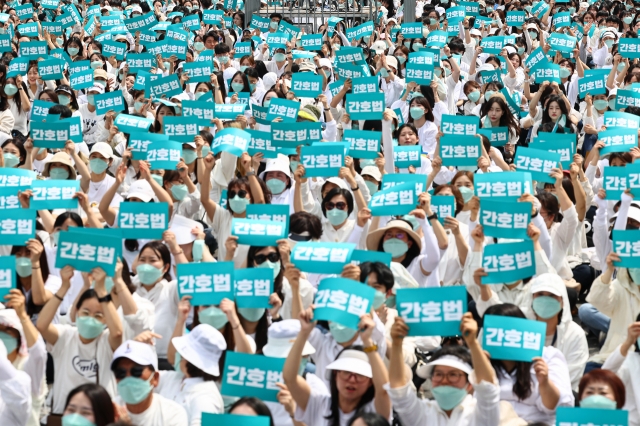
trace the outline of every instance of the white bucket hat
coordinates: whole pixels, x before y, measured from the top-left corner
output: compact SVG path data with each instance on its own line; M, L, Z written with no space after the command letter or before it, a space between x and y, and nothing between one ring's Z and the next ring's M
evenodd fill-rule
M430 378L433 368L438 365L452 367L460 370L466 373L466 374L470 374L473 370L472 366L462 360L456 356L452 355L444 355L444 356L421 366L416 370L416 374L420 377L424 379Z
M266 173L272 171L279 171L285 173L291 180L291 175L289 161L288 157L282 154L278 154L277 158L268 160L265 170L261 173L259 177L264 180Z
M372 379L372 369L366 353L362 351L350 349L347 349L340 353L337 359L331 363L326 367L325 376L326 380L331 380L332 370L340 371L345 371L361 375Z
M184 359L206 373L215 376L219 376L220 374L218 362L222 354L227 348L226 342L223 335L211 325L205 324L200 324L193 329L189 334L182 336L172 338L171 341L176 349Z
M268 330L268 342L263 348L263 355L275 358L286 358L288 355L301 329L299 320L289 319L273 323ZM312 345L307 340L302 352L302 356L308 356L316 352Z

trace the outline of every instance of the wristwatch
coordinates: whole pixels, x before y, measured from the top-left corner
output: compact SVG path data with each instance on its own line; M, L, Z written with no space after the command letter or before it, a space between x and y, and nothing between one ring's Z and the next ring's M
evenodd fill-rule
M363 348L363 352L368 353L374 352L377 351L378 347L376 344L371 344L373 345Z
M112 301L112 297L110 293L105 296L97 299L101 303L107 303Z
M426 218L428 222L429 221L435 219L437 220L438 218L437 213L434 213L430 216L429 216Z

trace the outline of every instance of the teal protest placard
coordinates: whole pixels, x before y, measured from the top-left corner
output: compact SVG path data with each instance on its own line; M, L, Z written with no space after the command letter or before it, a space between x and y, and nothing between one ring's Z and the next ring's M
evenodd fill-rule
M460 5L461 6L447 8L446 13L446 19L448 22L449 27L455 26L464 20L466 8Z
M621 409L603 409L591 408L569 407L557 407L556 420L558 426L593 426L597 425L608 426L627 426L629 423L629 411Z
M429 82L433 80L434 65L413 63L409 62L406 67L406 82L414 82L420 85L426 85L430 84Z
M13 58L10 63L7 74L7 78L14 77L18 75L26 75L28 71L29 59L27 58ZM0 36L0 52L7 51L2 49L4 45L4 37ZM10 42L8 47L10 48Z
M400 31L405 39L418 39L423 38L423 27L422 22L402 22Z
M352 120L377 120L381 119L385 108L385 97L384 93L370 93L366 94L347 94L346 110Z
M489 199L483 198L480 203L481 213L481 222L485 235L497 238L520 239L526 240L529 239L526 231L531 219L531 203L522 202L512 203L506 203Z
M126 61L129 67L129 72L133 74L137 73L141 71L148 71L149 69L157 67L157 60L152 54L148 53L127 53Z
M34 171L18 168L0 168L0 189L10 188L16 190L13 192L17 195L18 191L24 191L31 188L33 181L37 178Z
M324 274L340 274L344 266L350 262L352 253L357 244L347 243L302 242L298 242L293 249L291 255L291 262L299 269L304 272Z
M74 230L71 226L68 231L60 231L57 249L57 255L55 267L61 269L68 265L73 266L76 270L84 272L91 272L94 268L99 267L103 269L108 276L113 276L115 272L115 266L117 258L121 255L122 242L122 238L114 235L110 229L106 230L87 230L85 227L80 230Z
M38 35L38 24L34 22L33 23L29 23L21 24L17 26L16 31L21 35L19 36L33 37L37 37Z
M49 149L63 149L70 136L70 123L61 121L54 123L48 123L36 121L31 121L30 125L31 131L31 136L34 146Z
M382 185L381 189L386 190L394 186L402 184L409 183L413 185L415 192L415 199L417 200L420 194L426 191L426 187L427 177L423 175L418 174L402 173L396 173L392 174L384 174L382 178Z
M107 57L115 56L116 60L124 60L125 53L127 52L127 46L125 43L110 41L104 41L102 44L103 51L103 55Z
M237 103L235 104L215 104L215 117L224 120L235 120L238 115L243 115L247 105L245 104Z
M233 300L234 296L234 266L233 262L218 262L212 263L207 262L203 263L196 263L178 264L176 276L178 283L178 293L180 298L185 295L191 296L190 302L192 306L217 305L224 299L228 299Z
M351 41L359 39L367 36L371 36L373 29L373 22L367 22L355 27L347 28L345 34L348 40Z
M109 111L113 111L118 112L127 111L128 109L121 91L115 91L113 92L107 92L103 94L98 94L94 95L95 106L97 115L101 115L105 114Z
M192 62L188 63L184 63L183 68L183 73L187 73L189 77L189 83L209 82L213 73L213 67L212 63L202 62Z
M0 210L0 234L3 244L18 246L25 246L29 239L35 238L36 224L36 209L21 209L10 209Z
M47 180L34 180L32 187L32 197L30 203L30 208L37 210L66 209L78 209L78 200L74 197L75 193L80 191L80 182L77 180L69 180L49 179Z
M524 62L526 67L530 69L530 72L532 72L543 66L550 62L549 61L545 53L540 46L530 54Z
M369 203L369 208L373 216L382 216L391 215L391 216L408 214L415 209L418 201L415 191L415 183L406 183L395 185L377 192L372 197Z
M535 275L535 259L533 245L533 241L529 240L527 241L512 243L503 243L488 245L484 248L483 259L483 268L488 275L481 278L482 284L493 284L512 283Z
M182 105L183 117L198 117L198 126L211 126L211 121L215 115L215 104L212 102L201 101L197 100L193 101L189 100L183 100Z
M264 158L277 158L277 147L273 146L271 142L271 133L257 130L247 129L246 131L248 132L251 138L246 148L247 153L252 156L259 152L262 153Z
M536 16L538 17L542 17L550 6L543 1L541 1L532 7L531 13Z
M596 75L594 76L581 78L578 83L579 94L582 99L587 95L593 96L606 93L606 76L602 75Z
M446 31L433 31L428 34L426 43L426 47L434 47L440 49L442 49L448 40L448 35Z
M467 310L467 297L466 288L459 286L450 286L448 287L420 288L402 288L397 290L396 303L398 313L409 327L408 336L443 336L443 337L460 335L460 326L461 318Z
M294 92L297 97L303 97L314 98L320 95L323 90L323 76L305 72L303 73L294 73L291 82L291 91Z
M118 213L118 226L128 238L137 239L162 239L162 233L168 229L169 218L169 209L167 203L139 203L129 202L127 203L121 203Z
M478 116L459 116L446 114L442 116L441 123L441 130L445 135L468 136L474 136L477 134L480 127L480 121Z
M15 9L16 14L20 19L22 21L32 18L34 13L33 6L31 3L27 3L27 4L16 6Z
M313 59L318 54L315 52L307 52L299 50L293 50L292 53L292 59Z
M16 274L15 270L16 264L16 259L14 255L10 256L0 256L0 300L5 301L4 297L9 294L10 290L16 288Z
M509 26L518 28L522 28L523 25L525 21L525 12L523 11L509 11L511 12L507 12L506 19L506 25Z
M576 135L572 133L566 133L538 132L538 135L533 142L528 146L532 148L560 154L560 162L564 170L568 170L573 160L573 156L575 152L576 142Z
M86 71L91 69L92 73L93 71L90 66L90 62L89 60L86 60L82 61L72 62L69 66L68 70L70 75L72 75L78 72Z
M205 24L216 25L220 25L220 22L223 17L224 13L222 10L203 10L203 21ZM237 49L236 52L237 54Z
M178 40L174 39L165 39L164 52L171 55L175 55L178 59L185 60L187 51L187 41Z
M345 129L343 139L348 142L350 145L349 155L354 158L363 159L377 159L379 155L382 132L374 131L366 131Z
M62 24L58 22L41 22L41 26L43 30L43 31L47 31L51 34L55 35L60 36L64 33L63 32Z
M487 128L478 129L478 133L487 137L492 146L498 147L506 145L509 139L509 127L489 127Z
M182 144L177 142L169 141L154 141L148 145L146 161L150 163L150 170L157 170L163 169L167 170L174 170L181 158L182 154Z
M41 79L45 81L61 79L63 75L64 66L62 61L56 58L45 60L38 62L38 70Z
M421 163L421 159L422 147L419 145L415 145L413 146L397 146L393 147L394 165L398 168L408 168L411 166L416 167L420 167Z
M351 79L371 76L369 69L366 65L355 65L348 63L344 64L338 64L337 71L340 79Z
M577 38L569 35L558 33L552 33L548 39L548 42L554 50L566 53L572 52L575 47L577 42Z
M285 234L288 235L289 221L289 206L282 204L248 204L246 210L246 218L256 221L264 221L281 222L285 224Z
M200 23L200 16L197 14L193 14L183 18L181 23L191 31L194 31L199 29L201 24Z
M476 166L481 153L481 139L475 136L457 136L446 134L440 138L439 155L442 159L443 166Z
M43 121L47 119L48 112L50 108L56 105L55 103L51 102L38 100L34 100L32 103L31 117L32 123L35 121Z
M628 106L633 106L640 107L640 94L632 89L628 90L621 89L617 91L616 98L615 109L618 110L625 108Z
M360 282L344 278L325 278L319 283L317 292L314 301L314 320L326 320L337 323L357 331L360 317L368 313L372 305L375 291L373 288Z
M434 66L438 61L438 60L432 51L419 51L417 52L410 52L408 58L407 64L425 65L429 65Z
M300 154L300 162L305 168L305 177L329 177L338 176L340 168L344 166L344 147L338 144L322 143L321 144L312 146L302 146Z
M477 174L474 178L474 183L475 195L481 198L486 197L495 197L515 201L525 193L532 193L532 178L530 172L504 172L502 173L489 173Z
M159 78L152 81L146 81L146 86L145 90L146 96L160 98L165 94L167 99L182 93L182 89L177 75L173 74L168 76Z
M241 353L228 350L226 354L224 372L222 382L221 393L226 396L231 397L255 397L264 401L277 402L277 395L281 389L275 383L284 383L282 374L285 358L267 357L263 355L258 355ZM233 425L245 424L240 422Z
M118 114L115 119L114 122L119 131L123 132L127 134L134 132L138 132L147 131L153 122L153 120L145 117L141 117L125 114Z
M281 48L282 49L286 49L286 43L289 42L290 35L285 33L267 33L266 43L270 48L273 53L273 49Z
M363 263L368 262L379 262L384 264L390 267L392 259L392 254L381 251L359 250L354 250L351 257L351 263L358 266Z
M547 81L551 83L554 82L561 84L560 73L560 66L556 64L550 63L545 63L544 67L540 67L535 70L535 83L543 83Z
M616 127L636 129L640 128L640 117L632 114L622 112L612 111L606 111L604 114L604 121L603 125L608 129Z
M336 56L335 60L337 64L341 65L350 63L354 62L359 63L364 61L365 57L362 48L356 47L342 46L339 50L335 52Z
M40 58L46 58L48 54L48 46L46 41L34 41L30 42L20 42L19 47L19 57L26 57L30 60L36 60Z
M444 219L447 217L455 217L456 204L455 197L451 195L438 195L431 198L431 210L437 214L439 222L444 225Z
M235 218L232 220L231 235L239 237L236 243L264 247L269 246L277 246L277 241L287 237L286 230L286 224L283 222L256 220Z
M466 16L478 16L479 14L479 4L475 2L458 2L458 5L461 6L465 7Z
M158 23L156 16L152 11L144 15L140 15L129 19L125 19L123 22L128 31L133 34L138 31L145 31L150 29Z
M252 54L252 47L251 42L243 42L241 43L237 43L235 46L235 57L240 57L250 55Z
M239 157L242 156L242 153L247 151L247 148L251 139L250 133L236 128L226 128L219 132L216 132L215 137L211 146L211 150L214 155L222 151L226 151Z
M615 267L634 268L640 268L640 230L617 230L613 229L612 234L613 244L612 251L620 257L620 262L614 262Z
M635 59L640 58L640 39L636 38L620 38L618 45L618 53L624 58Z
M171 140L175 141L188 143L193 142L195 137L199 135L199 118L195 116L188 117L180 116L167 116L164 120L164 134L168 136Z
M273 293L274 269L268 268L252 267L254 268L239 269L234 271L235 289L235 303L238 308L269 308L273 307L269 303L269 297Z
M482 39L480 46L483 50L483 53L495 54L499 54L506 43L504 36L494 36L488 37Z
M70 76L70 83L71 87L75 90L80 90L88 88L93 86L94 70L92 69L86 69L88 70L80 71L76 72Z
M495 82L502 83L501 70L496 70L490 71L486 70L488 71L480 71L480 76L481 84L485 84L491 82Z
M564 27L569 26L571 22L571 12L561 12L553 15L552 22L552 26L553 26L557 29Z
M307 50L313 51L317 51L321 50L323 43L323 34L307 34L302 36L300 40L300 47L301 47Z
M517 361L531 362L533 358L542 356L543 349L546 336L546 323L542 321L530 320L521 318L492 315L484 315L482 347L488 352L491 359ZM615 410L606 410L610 412Z
M604 168L603 177L603 187L606 192L606 199L608 200L619 201L623 192L628 188L627 181L628 175L627 166L623 167L618 167L608 166Z
M270 426L271 418L266 416L250 416L244 415L222 414L215 414L203 412L202 415L202 426Z
M598 133L598 140L604 142L605 147L600 150L600 156L614 152L627 152L632 148L638 146L638 133L636 129L630 128L616 128L604 131Z
M0 209L4 210L5 209L21 209L22 207L19 200L18 195L18 190L14 188L6 187L0 187Z
M168 136L161 134L155 134L148 132L130 132L129 142L127 147L132 150L132 160L146 160L148 148L151 143L155 141L168 141Z
M553 168L558 168L558 163L560 163L561 156L559 153L549 152L544 150L531 148L521 147L521 146L517 148L514 162L516 165L516 170L530 172L532 179L541 182L554 183L556 180L549 175Z
M284 99L276 98L272 98L269 107L267 118L268 121L273 121L277 117L281 117L283 123L292 123L296 121L300 107L300 103L295 101Z
M272 146L287 148L296 148L300 145L311 145L312 143L319 142L322 138L322 128L320 122L298 122L294 123L276 122L271 123L271 141Z

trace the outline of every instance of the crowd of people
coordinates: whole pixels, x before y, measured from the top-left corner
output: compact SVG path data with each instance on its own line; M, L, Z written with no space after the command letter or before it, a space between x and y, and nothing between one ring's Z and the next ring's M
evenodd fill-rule
M463 426L585 424L588 419L608 419L617 424L640 426L640 204L637 200L640 120L640 5L632 0L584 2L481 0L477 2L419 1L409 14L401 0L371 2L372 20L336 13L362 5L338 1L330 19L309 18L303 24L268 9L282 5L263 1L261 10L247 17L242 2L202 0L13 1L3 2L0 17L0 236L34 226L22 243L0 245L0 421L1 426L193 426L218 424L288 426ZM536 355L501 355L487 344L495 337L519 348L520 324L542 328ZM436 289L457 303L438 300L455 331L437 332L419 326L442 309L430 299ZM497 316L507 317L504 330L485 327ZM527 259L530 271L519 275L495 275L518 269ZM519 243L531 249L509 263ZM156 234L136 233L149 219ZM348 316L330 310L349 301ZM102 248L115 240L115 257Z

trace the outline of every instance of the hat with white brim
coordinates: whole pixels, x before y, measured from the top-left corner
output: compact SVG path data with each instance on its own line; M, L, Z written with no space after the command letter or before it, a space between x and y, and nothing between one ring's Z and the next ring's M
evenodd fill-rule
M367 377L372 379L372 369L366 353L362 351L350 349L347 349L340 353L337 359L331 363L326 367L325 376L326 380L331 380L332 371L345 371Z
M464 362L459 358L453 355L445 355L429 363L425 364L421 366L416 370L416 374L420 377L424 379L430 378L432 371L434 367L439 365L444 366L455 368L462 371L467 374L470 374L473 370L472 366L468 363Z

